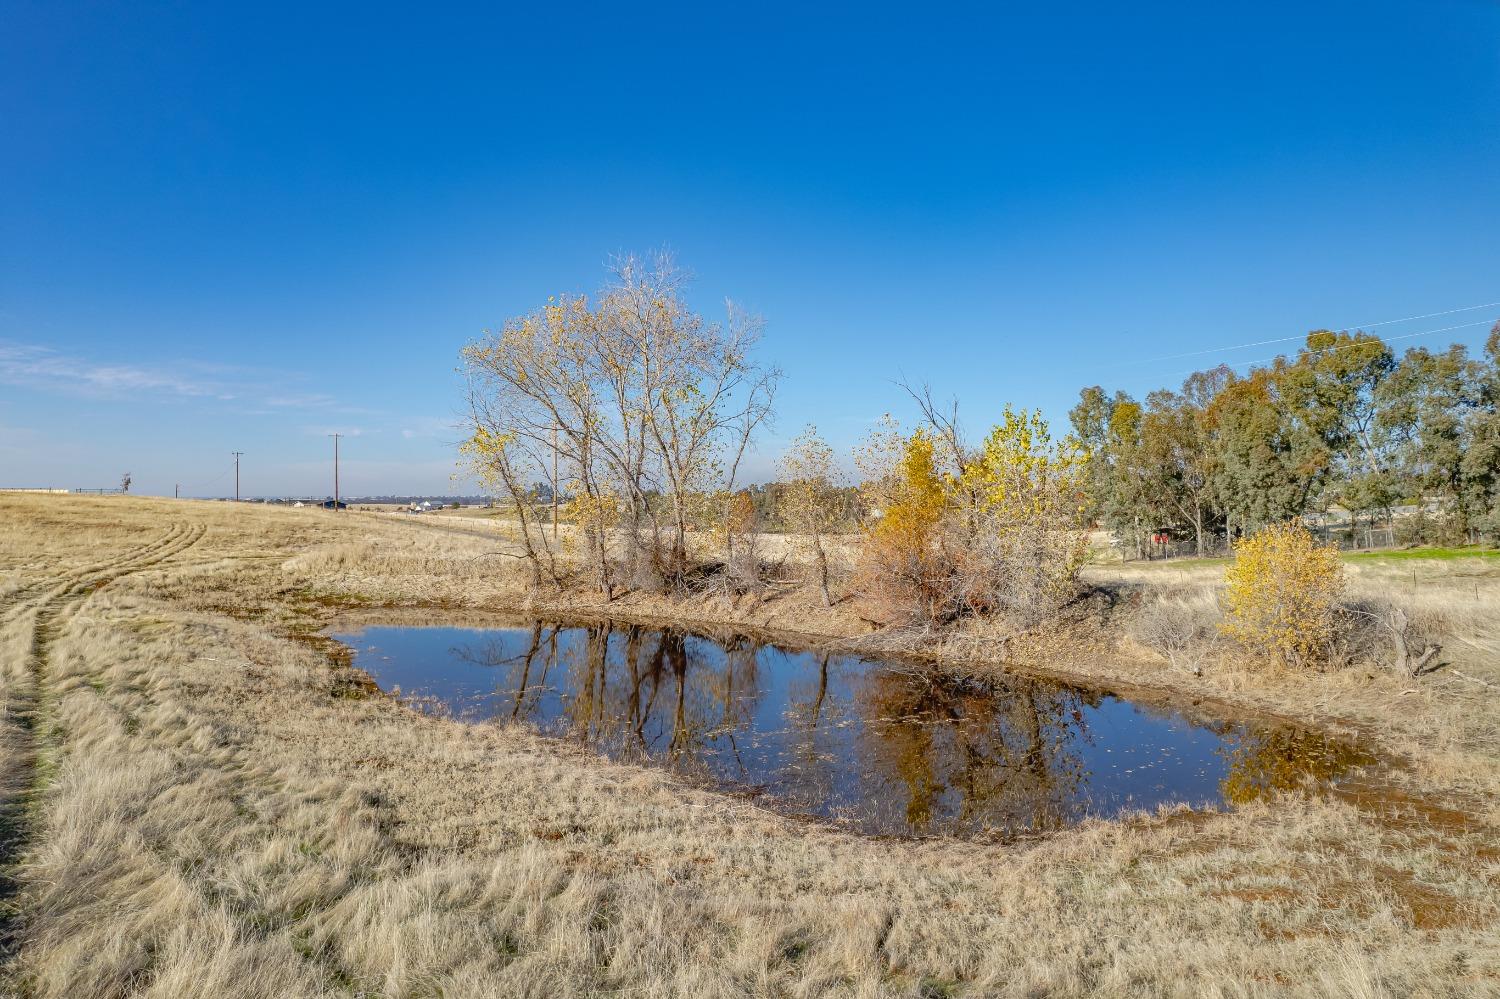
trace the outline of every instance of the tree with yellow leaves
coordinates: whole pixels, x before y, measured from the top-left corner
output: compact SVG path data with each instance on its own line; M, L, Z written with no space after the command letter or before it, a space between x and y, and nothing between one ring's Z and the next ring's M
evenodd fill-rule
M892 423L879 428L856 459L867 478L863 490L880 516L869 525L857 583L887 621L940 623L960 615L1002 612L1024 628L1035 624L1077 595L1077 575L1087 544L1080 525L1086 505L1087 451L1071 436L1055 441L1041 413L1007 408L978 449L964 445L955 415L938 417L928 404L929 424L904 437Z
M1077 575L1087 548L1082 522L1087 507L1088 453L1071 435L1055 441L1040 411L1015 410L1008 405L979 448L969 456L951 489L970 504L961 523L965 535L962 546L955 546L959 565L960 601L972 611L1003 610L1026 626L1035 623L1077 595Z
M756 365L752 356L762 328L759 319L730 304L723 322L709 322L684 301L685 275L665 253L646 261L629 255L616 260L613 282L595 298L561 296L468 345L463 352L471 426L508 442L505 451L518 482L559 462L578 492L598 509L613 495L620 526L607 529L598 518L589 519L586 531L593 572L606 596L617 574L628 587L684 586L694 577L688 556L689 510L696 498L720 491L732 495L741 463L756 430L768 419L779 372Z
M950 616L949 599L952 565L942 543L942 525L950 502L935 461L935 439L930 431L921 427L905 438L890 423L869 442L859 460L866 469L881 469L877 477L864 483L866 495L873 506L855 584L881 617L892 623L938 622Z
M583 537L587 549L588 563L595 573L595 584L607 600L612 599L614 585L609 566L607 545L609 537L619 521L621 504L617 495L608 485L587 489L577 489L567 508L569 516Z
M515 435L497 432L485 426L477 425L472 428L470 437L460 445L460 455L484 490L490 493L502 493L512 500L520 528L519 532L525 560L529 568L533 587L540 587L546 577L555 586L561 585L554 553L547 544L545 532L534 522L527 490L522 486L515 461L516 441Z

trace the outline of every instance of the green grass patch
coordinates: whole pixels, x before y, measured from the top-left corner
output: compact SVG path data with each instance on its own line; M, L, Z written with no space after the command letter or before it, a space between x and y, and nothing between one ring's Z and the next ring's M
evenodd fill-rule
M1462 559L1477 559L1500 560L1500 549L1476 546L1458 547L1422 547L1406 549L1342 552L1341 557L1345 562L1448 561ZM1233 560L1230 556L1199 558L1181 558L1113 563L1135 569L1184 569L1196 567L1228 566Z
M1377 561L1388 560L1393 561L1416 560L1448 560L1468 558L1480 558L1493 559L1500 558L1500 549L1474 546L1463 547L1425 547L1379 551L1345 553L1342 557L1347 561Z

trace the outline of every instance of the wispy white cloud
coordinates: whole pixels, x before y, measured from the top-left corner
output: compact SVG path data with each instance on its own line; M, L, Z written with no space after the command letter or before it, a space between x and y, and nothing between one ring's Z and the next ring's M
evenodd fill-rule
M367 432L363 427L336 426L303 426L303 433L312 436L330 436L336 433L344 437L355 438L364 436Z
M426 417L407 421L400 434L403 438L409 440L421 438L456 436L458 432L455 420L451 417L444 418Z
M288 391L288 384L304 379L300 374L238 368L219 364L191 361L140 363L101 361L43 346L0 340L0 383L42 392L105 400L155 401L194 400L229 402L254 406L246 415L262 415L274 411L315 411L369 414L368 409L341 405L334 396L321 392Z
M98 397L138 397L144 394L166 395L175 397L233 399L235 394L231 387L207 377L195 377L191 372L166 366L154 367L130 364L98 363L80 357L63 354L50 348L0 341L0 382L35 389L68 392Z

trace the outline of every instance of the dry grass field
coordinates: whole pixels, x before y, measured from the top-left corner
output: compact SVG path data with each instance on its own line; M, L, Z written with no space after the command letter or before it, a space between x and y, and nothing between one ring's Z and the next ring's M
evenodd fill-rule
M1218 665L1192 677L1090 619L1024 641L971 628L918 649L951 668L977 669L1004 653L1052 671L1355 731L1392 761L1362 794L1279 796L1220 813L1169 813L1081 827L1012 845L866 839L688 786L657 770L620 765L519 729L428 718L368 689L319 631L352 607L601 610L587 599L527 596L510 559L492 558L504 530L416 517L136 499L0 497L0 830L6 991L32 997L437 996L1442 996L1500 995L1500 782L1493 576L1446 567L1416 594L1462 654L1449 667L1414 682L1363 669L1296 679ZM867 642L869 627L848 603L824 611L810 591L787 586L755 601L626 597L607 609L622 618L734 623L834 645ZM1120 604L1170 587L1198 601L1212 575L1137 580L1109 567ZM1389 591L1412 571L1359 565L1355 584Z

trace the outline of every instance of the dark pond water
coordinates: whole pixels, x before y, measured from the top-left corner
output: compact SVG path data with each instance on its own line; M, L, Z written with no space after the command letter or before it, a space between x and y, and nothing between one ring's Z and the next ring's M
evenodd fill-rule
M505 628L373 627L334 635L355 650L354 664L416 706L477 723L516 722L596 748L614 758L654 763L728 788L756 792L783 810L837 820L863 832L893 834L1007 835L1058 828L1090 815L1107 817L1179 802L1195 806L1245 802L1267 791L1334 779L1365 760L1348 745L1303 731L1196 717L1069 685L1015 678L981 684L902 665L626 625L564 626L547 623Z

